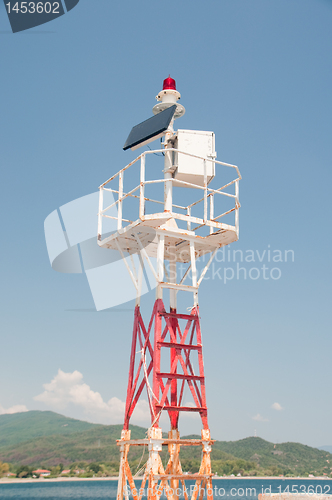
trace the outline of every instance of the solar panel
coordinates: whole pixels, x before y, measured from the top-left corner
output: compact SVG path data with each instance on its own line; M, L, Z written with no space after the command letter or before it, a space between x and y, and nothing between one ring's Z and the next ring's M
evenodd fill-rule
M163 136L166 132L176 110L176 105L173 105L156 115L133 127L129 135L123 148L125 150L130 148L133 150L137 149L137 148L149 143L158 138Z

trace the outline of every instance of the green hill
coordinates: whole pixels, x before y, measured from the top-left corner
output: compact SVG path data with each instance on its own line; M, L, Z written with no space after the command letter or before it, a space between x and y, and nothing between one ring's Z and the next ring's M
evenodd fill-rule
M114 461L118 462L119 453L116 441L121 435L122 425L105 426L97 425L94 428L81 432L69 434L54 434L49 436L45 436L26 441L13 446L0 446L0 461L5 462L9 462L16 465L20 464L36 466L43 464L48 467L56 466L60 463L66 466L70 463L83 461L92 462L110 462ZM141 439L146 437L146 430L136 426L131 426L132 434L132 439ZM135 455L140 456L141 452L137 447Z
M12 446L22 442L43 436L49 436L55 434L65 435L87 430L98 426L98 425L78 420L72 419L50 411L30 411L22 413L0 415L0 448L7 446Z
M106 463L114 471L118 470L119 452L116 441L121 435L122 425L103 426L66 418L53 412L29 412L19 414L0 416L0 461L11 463L15 466L21 465L53 467L61 463L66 466L75 462L93 462ZM219 474L265 475L293 474L297 476L311 473L315 475L330 474L332 465L332 453L296 443L284 443L275 445L256 436L232 442L217 441L212 449L212 469ZM181 451L183 470L194 472L198 470L201 457L201 447L184 447ZM142 447L131 447L129 458L134 470L140 463L144 464L148 456L148 450L143 451L145 455L142 459ZM146 429L131 425L132 439L140 439L146 437Z
M255 462L258 470L262 468L274 471L277 469L285 471L288 470L297 475L302 475L307 472L315 475L320 474L331 474L332 454L327 452L298 443L283 443L275 445L258 437L250 437L234 442L216 442L214 448L234 455L245 460Z

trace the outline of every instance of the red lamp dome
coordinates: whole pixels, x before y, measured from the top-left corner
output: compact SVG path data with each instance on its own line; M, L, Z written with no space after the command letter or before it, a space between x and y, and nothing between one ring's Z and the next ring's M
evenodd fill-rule
M176 90L176 83L174 79L170 77L170 74L169 77L164 80L163 83L163 90Z

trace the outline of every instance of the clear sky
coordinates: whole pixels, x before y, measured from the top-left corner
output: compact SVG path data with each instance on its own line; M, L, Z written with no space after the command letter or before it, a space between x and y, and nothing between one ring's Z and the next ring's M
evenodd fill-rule
M136 156L121 149L132 126L149 117L164 78L171 74L176 80L187 113L176 125L181 128L215 131L218 160L238 164L242 174L241 189L240 240L230 248L255 252L255 262L243 264L249 274L250 268L277 267L278 278L243 279L223 280L224 267L236 269L237 262L218 262L213 279L202 282L200 297L210 425L215 439L234 440L256 434L273 442L297 441L313 446L332 445L331 354L331 220L332 0L184 0L180 2L83 0L71 12L50 23L25 32L12 34L2 2L0 6L1 128L1 319L0 412L28 409L54 410L69 416L104 423L119 423L126 389L134 302L96 313L85 275L59 274L51 269L45 244L43 225L45 218L61 205L93 192L104 181ZM156 294L152 292L143 298L143 311L148 315ZM268 252L280 250L284 262L268 263ZM184 431L198 432L200 422L188 418ZM144 403L135 422L144 425Z

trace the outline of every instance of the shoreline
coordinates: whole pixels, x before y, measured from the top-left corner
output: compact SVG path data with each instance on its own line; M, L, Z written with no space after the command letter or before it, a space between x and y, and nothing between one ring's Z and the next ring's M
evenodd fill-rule
M75 481L73 482L84 481L118 481L118 477L97 477L89 478L67 477L49 478L51 479L39 478L15 478L11 479L7 478L0 478L0 484L36 483L63 482L68 482ZM278 480L282 481L287 480L298 480L298 479L307 481L309 480L313 481L320 480L332 480L332 478L322 476L312 477L300 477L268 476L243 476L239 477L235 476L213 476L212 480L271 480ZM141 476L133 479L137 480L141 480L144 478Z

